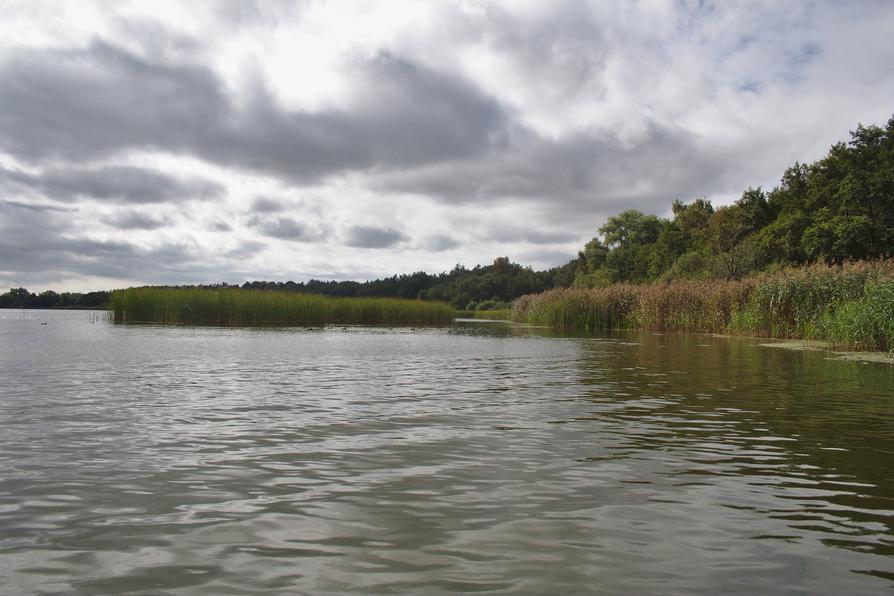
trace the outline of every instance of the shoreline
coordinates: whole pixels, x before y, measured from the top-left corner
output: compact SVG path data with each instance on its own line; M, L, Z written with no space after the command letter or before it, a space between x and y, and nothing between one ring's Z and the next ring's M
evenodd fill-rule
M697 335L720 338L731 339L736 338L754 340L758 346L796 351L824 352L834 356L828 360L870 362L894 365L894 352L850 350L844 349L830 341L786 338L779 338L742 334L708 332L685 330L669 330L661 331L631 328L615 328L600 330L581 330L571 331L581 334L585 337L601 333L647 333L651 335ZM504 322L518 327L532 329L545 329L562 332L567 334L570 330L562 331L548 325L534 324L510 320L492 322Z
M830 342L815 340L804 340L783 339L776 341L769 341L758 344L763 347L802 351L825 352L836 356L827 358L831 360L881 363L894 365L894 353L874 351L858 351L842 350Z

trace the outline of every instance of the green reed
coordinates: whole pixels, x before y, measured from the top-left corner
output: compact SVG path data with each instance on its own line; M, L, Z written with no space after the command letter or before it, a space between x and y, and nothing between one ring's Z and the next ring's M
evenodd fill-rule
M827 340L839 345L857 349L894 350L894 260L849 263L838 266L815 265L789 269L735 281L680 281L643 285L621 284L595 289L558 289L519 298L513 304L513 320L568 330L639 329L657 331L681 331L748 334L754 336Z
M109 305L114 322L189 324L229 326L321 326L327 324L402 325L444 325L453 322L453 309L444 303L388 298L331 298L323 296L290 292L263 291L234 288L215 288L141 287L112 291Z

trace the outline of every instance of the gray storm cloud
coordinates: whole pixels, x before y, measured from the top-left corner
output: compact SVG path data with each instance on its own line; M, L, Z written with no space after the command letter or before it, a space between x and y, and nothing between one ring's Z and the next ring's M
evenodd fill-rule
M345 243L349 246L361 248L366 248L381 249L395 246L409 238L406 235L398 230L390 228L383 228L372 226L353 226L346 229L345 239Z
M286 216L255 216L248 219L247 224L266 237L295 242L305 242L312 243L325 241L327 233L318 227Z

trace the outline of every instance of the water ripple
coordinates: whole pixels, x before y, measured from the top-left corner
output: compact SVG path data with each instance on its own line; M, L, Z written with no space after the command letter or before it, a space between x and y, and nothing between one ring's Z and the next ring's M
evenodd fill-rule
M766 349L749 340L645 334L598 338L556 338L502 326L470 324L447 330L354 329L325 331L142 327L84 324L77 313L67 313L38 329L30 319L0 318L0 493L0 579L11 593L288 594L428 592L666 594L762 593L873 594L894 587L894 376L888 368L822 360L814 354Z

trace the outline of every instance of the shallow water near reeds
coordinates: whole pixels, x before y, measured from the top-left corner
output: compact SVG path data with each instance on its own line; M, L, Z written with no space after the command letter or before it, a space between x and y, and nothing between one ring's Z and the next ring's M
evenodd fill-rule
M892 365L830 360L825 353L764 348L758 340L697 335L633 333L574 338L497 323L462 322L451 328L244 329L113 325L84 311L0 311L0 593L9 594L277 594L482 592L500 594L885 594L894 587L894 369Z

